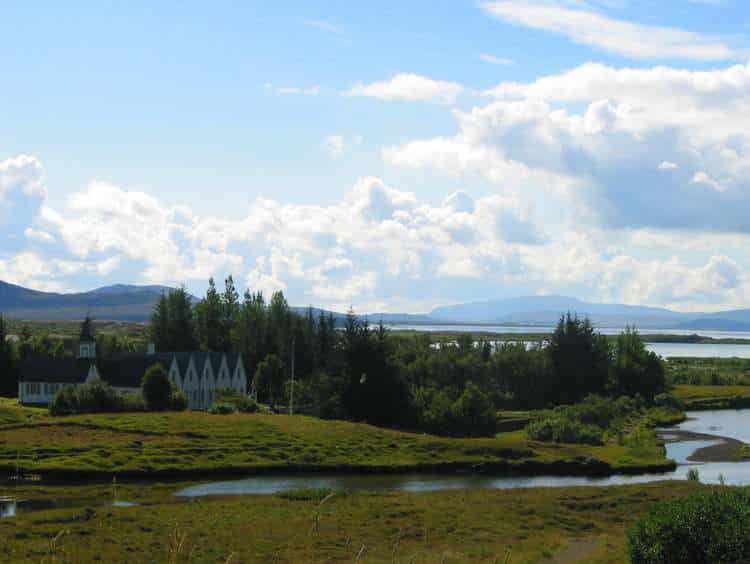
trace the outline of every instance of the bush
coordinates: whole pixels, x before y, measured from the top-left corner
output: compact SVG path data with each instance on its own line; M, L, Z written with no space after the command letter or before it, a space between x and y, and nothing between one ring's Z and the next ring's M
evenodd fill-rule
M175 390L172 394L170 401L170 409L173 411L183 411L187 409L188 405L188 400L186 394L180 390Z
M236 406L237 410L243 413L256 413L260 411L260 407L258 403L252 398L247 396L243 396L237 401Z
M495 408L488 396L484 393L472 382L467 382L462 394L455 402L452 409L457 433L463 436L493 436L497 429L497 416Z
M526 428L526 434L530 439L549 442L582 444L599 445L603 444L603 430L599 427L581 422L560 413L554 413L548 416L532 421Z
M173 389L165 368L160 364L154 364L147 369L142 380L142 394L147 406L151 410L159 411L167 409L170 405L173 394Z
M234 405L227 403L222 402L218 403L215 403L209 408L208 413L216 415L227 415L235 413L237 411Z
M744 489L715 489L693 493L686 497L662 502L653 507L647 516L638 522L628 533L628 539L631 562L639 564L664 563L688 563L701 564L749 561L750 557L750 492Z
M685 407L684 403L678 398L670 394L662 393L655 396L654 401L654 405L657 407L661 407L680 411L684 411Z
M119 412L138 408L137 402L128 402L108 384L98 379L79 386L66 386L56 394L49 408L51 415L63 415L81 413L114 412Z

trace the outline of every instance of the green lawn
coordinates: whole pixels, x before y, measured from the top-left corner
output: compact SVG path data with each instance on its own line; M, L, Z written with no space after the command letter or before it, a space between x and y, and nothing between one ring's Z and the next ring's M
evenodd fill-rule
M120 486L118 498L141 502L139 506L124 508L102 506L102 502L65 509L51 509L0 520L0 560L11 562L250 562L504 562L507 554L510 564L545 561L554 556L557 562L627 562L626 530L657 501L687 494L702 486L686 481L603 488L594 487L451 491L424 493L339 493L319 504L327 492L310 491L284 495L205 498L190 503L170 495L169 487ZM58 494L51 488L18 490L26 498L84 496L111 499L109 488L81 488L77 493L66 487Z
M496 438L473 439L455 439L403 432L343 421L323 420L302 416L236 414L223 416L197 412L105 414L50 418L43 410L18 407L12 400L0 400L0 472L13 471L18 460L23 470L72 477L85 473L106 479L112 475L167 475L315 470L360 471L438 470L481 466L499 472L541 473L634 471L639 468L668 469L661 444L655 440L634 445L610 443L604 446L567 445L529 441L522 431L499 433Z

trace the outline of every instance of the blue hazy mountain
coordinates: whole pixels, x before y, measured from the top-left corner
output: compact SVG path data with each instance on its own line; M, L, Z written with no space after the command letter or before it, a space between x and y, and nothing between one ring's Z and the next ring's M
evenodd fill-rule
M416 325L454 323L463 324L502 324L551 326L566 312L588 317L597 326L621 327L629 323L641 328L654 328L699 330L750 331L750 309L710 313L682 313L663 308L633 305L594 303L563 296L534 296L466 303L440 307L426 314L386 313L357 313L368 318L373 325L382 320L385 324L412 324ZM65 293L43 292L0 281L0 313L12 318L32 320L65 320L80 319L88 313L101 320L145 321L149 319L154 305L161 295L172 288L166 286L117 284L79 293ZM332 314L340 326L346 314L313 308L313 316ZM308 308L294 307L301 314Z
M65 293L43 292L0 281L0 312L9 317L30 320L57 320L80 319L88 313L97 319L111 320L143 321L149 318L155 304L163 292L169 291L169 287L159 286L116 285L99 288L88 292L76 293Z

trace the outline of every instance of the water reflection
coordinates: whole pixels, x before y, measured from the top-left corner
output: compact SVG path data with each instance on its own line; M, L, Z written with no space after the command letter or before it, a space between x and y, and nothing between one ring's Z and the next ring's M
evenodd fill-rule
M180 497L197 497L211 495L271 494L301 488L329 488L337 490L400 491L412 492L485 488L492 489L503 489L545 487L622 485L672 479L685 479L689 469L696 467L703 483L720 483L720 476L729 485L750 485L750 462L725 463L721 462L694 463L687 460L698 449L714 445L721 441L705 440L682 441L666 443L667 457L676 461L679 465L675 471L657 474L621 475L602 477L568 476L520 476L498 477L472 474L453 475L412 474L317 476L263 476L195 485L176 492ZM688 413L689 419L677 427L681 430L720 435L750 443L750 410L723 410Z

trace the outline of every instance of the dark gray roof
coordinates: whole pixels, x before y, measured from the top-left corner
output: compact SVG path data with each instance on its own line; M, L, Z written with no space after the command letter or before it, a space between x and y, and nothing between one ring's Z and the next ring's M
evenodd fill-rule
M115 355L103 358L99 361L99 371L100 377L114 387L125 387L136 388L140 387L143 376L148 368L155 364L161 364L165 370L169 370L173 355L169 353L149 354L128 353Z
M68 383L72 384L85 382L92 363L91 359L81 359L69 357L55 358L40 356L34 356L26 359L17 367L19 381L28 382Z

